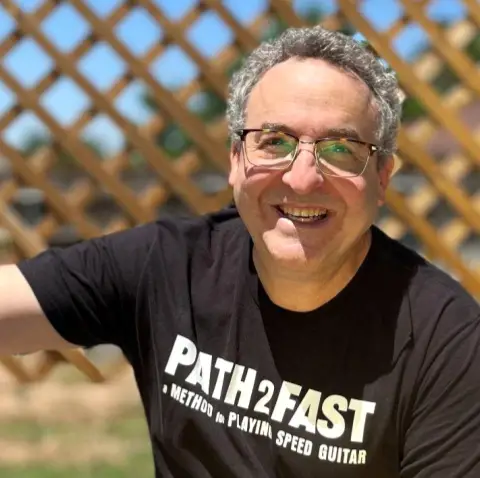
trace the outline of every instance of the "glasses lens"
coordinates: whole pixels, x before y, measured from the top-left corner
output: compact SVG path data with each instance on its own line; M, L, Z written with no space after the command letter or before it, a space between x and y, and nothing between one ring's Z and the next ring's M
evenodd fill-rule
M296 139L282 132L270 130L264 130L260 131L249 131L245 137L245 149L248 160L254 165L272 167L281 167L290 161L291 157L294 153L297 145Z
M329 173L340 176L351 175L357 175L362 173L370 153L369 146L349 140L341 139L336 140L329 140L318 142L316 151L317 157L323 167L327 168Z

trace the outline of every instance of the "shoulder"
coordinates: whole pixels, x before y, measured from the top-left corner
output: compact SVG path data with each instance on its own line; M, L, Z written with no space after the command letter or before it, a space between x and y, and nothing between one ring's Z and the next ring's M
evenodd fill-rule
M150 222L94 239L94 242L106 242L116 246L123 246L132 248L162 246L176 246L177 249L183 246L194 248L203 242L207 243L214 240L232 240L246 231L236 209L229 207L212 213L200 216L166 216ZM93 241L85 241L88 243Z
M128 270L143 270L150 262L153 268L160 263L174 267L178 263L188 261L191 256L198 253L202 256L222 256L221 251L227 248L232 249L242 237L249 236L235 208L230 207L214 213L194 217L166 216L154 221L79 242L66 248L51 248L34 258L22 262L20 267L38 267L58 264L79 267L86 267L98 264L120 266Z
M231 256L249 236L235 207L227 208L201 216L165 216L155 221L137 226L99 239L101 246L106 249L107 255L111 254L123 263L135 263L137 267L148 267L154 269L163 266L170 268L182 267L188 264L197 266L223 262Z
M409 316L414 334L419 335L425 333L430 335L444 328L453 332L463 325L475 322L480 322L480 306L478 302L455 277L412 250L377 229L374 233L378 244L378 256L382 265L381 269L386 275L388 270L393 277L386 280L386 288L390 285L396 287L401 286L397 292L403 295L403 312Z
M222 249L237 241L246 235L246 230L235 207L228 207L218 211L200 216L190 217L168 217L162 218L150 225L155 231L156 242L165 247L177 248L182 247L186 248L186 252L195 252L208 250L212 252L218 249Z

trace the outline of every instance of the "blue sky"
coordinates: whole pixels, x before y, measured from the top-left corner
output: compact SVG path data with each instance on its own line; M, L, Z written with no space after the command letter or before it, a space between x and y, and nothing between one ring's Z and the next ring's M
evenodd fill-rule
M25 87L32 87L52 69L53 63L40 47L27 37L0 60L5 68ZM42 32L66 55L88 34L89 25L68 1L61 4L40 26ZM98 44L78 62L78 70L100 91L106 91L126 69L125 63L107 44ZM41 102L60 123L66 125L71 124L89 104L89 97L68 78L63 78L42 96ZM157 24L143 9L137 8L116 27L116 34L134 54L141 56L156 42L161 40L163 33ZM230 29L211 11L203 14L199 21L186 32L186 38L207 58L214 56L232 41ZM157 81L170 88L182 86L197 75L197 67L177 46L172 46L151 64L150 71ZM362 11L376 28L385 29L401 14L401 6L399 0L364 0ZM149 113L143 106L139 98L143 90L142 82L135 81L121 94L116 103L117 109L133 122L142 123L148 119ZM85 129L84 134L103 143L109 153L116 152L122 145L122 133L108 117L101 115ZM224 4L239 21L247 25L267 8L268 0L222 0ZM26 134L32 131L40 131L44 128L32 113L24 112L14 124L1 133L3 138L13 145L18 146ZM420 27L413 25L404 30L393 46L406 59L427 39ZM461 0L433 0L427 10L433 18L454 20L466 14ZM155 4L174 21L178 20L196 4L198 0L154 0ZM123 0L83 0L99 17L106 17ZM327 13L335 9L336 0L293 0L293 7L301 13L309 6L321 6ZM0 81L0 118L16 101L15 95ZM13 20L0 5L0 44L14 28ZM42 4L43 0L14 0L24 12L33 12Z

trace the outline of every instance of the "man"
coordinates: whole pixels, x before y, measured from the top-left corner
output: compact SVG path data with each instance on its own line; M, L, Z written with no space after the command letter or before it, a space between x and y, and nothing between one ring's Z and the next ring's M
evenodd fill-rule
M151 434L157 477L279 477L460 478L480 476L480 308L458 283L414 253L382 233L373 225L390 178L400 111L400 97L395 79L366 49L344 35L319 28L289 30L277 40L257 48L232 80L227 111L232 138L230 183L234 189L235 207L196 219L165 219L59 251L54 249L30 260L3 268L0 273L0 353L9 354L44 349L112 343L120 347L133 367Z

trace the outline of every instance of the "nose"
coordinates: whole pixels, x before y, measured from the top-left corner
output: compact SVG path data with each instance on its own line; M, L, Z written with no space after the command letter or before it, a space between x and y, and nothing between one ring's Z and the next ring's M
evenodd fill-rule
M302 146L299 150L295 159L289 170L286 171L283 176L283 182L291 188L296 193L300 195L305 195L310 193L321 186L323 185L324 179L317 167L314 152L309 148Z

